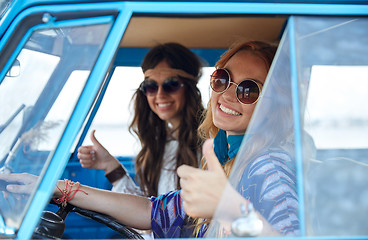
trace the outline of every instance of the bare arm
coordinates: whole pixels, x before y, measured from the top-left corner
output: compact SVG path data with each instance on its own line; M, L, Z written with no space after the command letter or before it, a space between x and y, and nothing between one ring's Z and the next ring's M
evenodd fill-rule
M118 193L81 185L73 198L69 202L74 205L82 208L106 214L116 219L120 222L131 227L144 230L151 229L151 203L149 198L128 194ZM65 182L60 180L58 184L59 189L64 189ZM55 192L56 197L61 197L60 191L56 189Z
M71 193L68 198L70 203L76 206L86 209L106 214L114 218L120 222L128 226L139 229L151 229L151 203L149 198L133 195L113 192L90 187L86 186L80 185L78 190L78 185L75 182L71 190L69 185L67 192ZM25 173L20 174L0 174L0 180L6 181L6 191L17 194L31 194L38 180L38 176ZM62 192L65 188L66 184L65 180L59 180L54 191L54 198L59 199L62 197Z

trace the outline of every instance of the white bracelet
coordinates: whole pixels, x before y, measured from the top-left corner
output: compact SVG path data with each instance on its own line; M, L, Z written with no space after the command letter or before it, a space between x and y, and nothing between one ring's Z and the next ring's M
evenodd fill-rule
M232 232L235 236L240 237L255 237L259 235L262 231L263 227L263 223L262 221L258 216L254 208L252 203L248 203L248 211L246 211L246 208L244 204L240 204L240 209L242 216L241 216L233 221L232 226Z

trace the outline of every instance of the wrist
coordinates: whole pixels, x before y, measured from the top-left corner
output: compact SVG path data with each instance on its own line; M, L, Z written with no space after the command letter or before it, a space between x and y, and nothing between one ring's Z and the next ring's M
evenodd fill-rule
M105 174L105 176L109 181L112 184L122 178L126 175L126 171L125 170L121 164L120 163L117 167L108 173Z
M110 160L106 162L105 167L102 169L105 171L105 175L109 174L111 172L121 165L120 163L115 157L111 156Z
M64 183L65 184L64 180L58 180L57 183L56 187L55 187L53 196L54 198L58 198L62 196L62 194L60 190L60 189L64 189L65 187Z
M78 182L74 182L70 180L66 179L65 178L63 182L59 181L57 187L55 188L59 191L59 195L61 197L54 197L53 200L56 204L60 205L64 208L66 207L67 203L68 202L72 200L76 194L76 193L80 191L87 195L88 195L88 193L84 191L79 189L80 187L80 183ZM54 194L54 195L58 195L58 194ZM62 184L63 186L63 187L61 186Z

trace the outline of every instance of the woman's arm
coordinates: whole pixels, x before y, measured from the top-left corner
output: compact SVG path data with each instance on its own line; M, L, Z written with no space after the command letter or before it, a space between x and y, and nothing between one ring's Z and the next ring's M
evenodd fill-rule
M144 230L151 229L151 204L150 199L144 197L133 195L113 192L81 185L78 183L73 183L67 180L59 180L54 192L54 198L63 202L65 198L73 205L86 209L102 213L113 217L120 222L131 227ZM31 194L38 181L38 176L25 173L19 174L0 174L0 179L7 181L6 191L13 193L26 194Z
M113 217L125 225L142 230L151 229L151 203L148 198L129 194L118 193L99 189L81 185L79 189L76 193L73 199L70 200L70 203L76 206L90 210L106 214ZM58 185L60 189L64 189L65 181L59 181ZM61 196L60 192L56 190L57 195Z

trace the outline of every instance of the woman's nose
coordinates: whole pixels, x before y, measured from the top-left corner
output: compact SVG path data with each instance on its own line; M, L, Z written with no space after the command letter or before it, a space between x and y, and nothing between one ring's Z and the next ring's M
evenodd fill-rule
M164 90L162 86L163 85L159 85L157 93L157 96L162 96L167 94Z
M236 94L235 91L236 85L232 84L230 84L229 88L224 92L222 94L223 98L228 101L231 102L237 102Z

